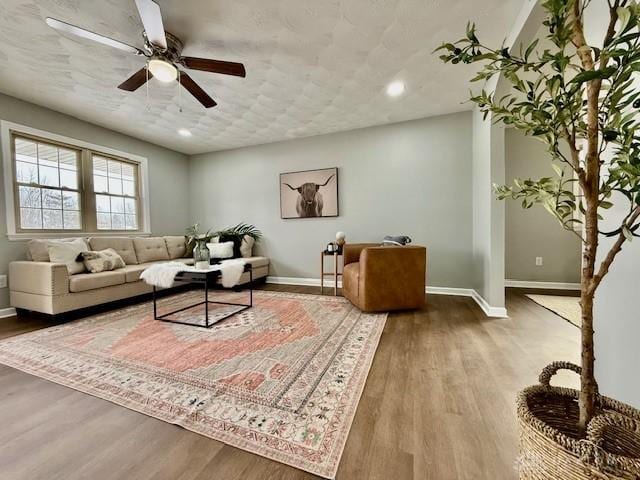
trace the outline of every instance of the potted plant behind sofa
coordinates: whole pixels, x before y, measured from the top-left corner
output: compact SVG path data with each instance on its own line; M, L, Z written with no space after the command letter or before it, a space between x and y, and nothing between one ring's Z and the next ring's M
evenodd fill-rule
M220 242L231 241L234 243L234 257L246 257L250 256L254 245L262 238L262 232L252 224L240 223L232 227L228 227L212 234L212 237L218 237Z
M206 245L216 238L221 242L230 241L234 242L234 257L247 257L251 256L253 245L259 241L263 235L261 231L253 225L244 223L240 223L232 227L228 227L215 232L209 229L205 232L201 232L199 222L186 229L185 237L185 241L187 249L187 257L196 253L196 248L199 250L208 249ZM246 246L245 255L241 252Z
M587 46L582 20L589 3L580 0L545 0L542 5L546 12L545 26L549 46L539 52L537 39L517 54L505 48L490 48L479 41L473 25L467 27L466 37L454 43L446 43L437 49L445 63L485 63L473 81L484 81L499 74L509 83L509 93L497 99L493 92L484 91L470 98L486 116L533 136L546 144L556 177L536 180L517 180L513 186L496 186L497 197L521 200L525 209L540 203L568 230L580 236L584 246L581 282L581 367L565 362L556 362L543 370L539 385L523 390L518 399L521 456L519 466L521 479L589 479L640 478L640 412L629 406L600 395L594 373L593 301L595 293L624 245L640 234L640 143L640 93L632 87L640 69L640 9L636 3L625 0L609 0L608 25L602 48ZM626 214L615 231L602 232L600 210L611 209L614 201L626 203ZM550 386L550 378L561 367L580 373L580 391ZM613 238L613 245L606 252L597 244L602 235ZM565 155L559 146L567 144L571 154ZM582 233L575 232L575 223L582 224ZM577 181L581 193L576 196L574 186Z

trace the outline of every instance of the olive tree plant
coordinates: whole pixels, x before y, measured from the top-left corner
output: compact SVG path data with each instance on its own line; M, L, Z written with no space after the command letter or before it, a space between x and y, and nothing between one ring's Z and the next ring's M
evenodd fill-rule
M494 186L499 199L511 198L521 200L524 209L540 203L568 230L579 236L583 243L581 282L581 382L579 402L580 413L579 426L582 432L594 414L597 385L594 373L594 341L593 308L595 293L623 246L640 233L640 119L636 112L640 104L637 76L640 71L640 8L634 0L545 0L542 4L546 18L543 23L546 36L518 49L492 48L480 42L473 24L468 24L465 38L452 43L445 43L437 49L445 63L481 63L480 71L472 81L481 82L499 74L508 84L508 93L497 99L495 92L480 91L469 98L491 120L517 129L545 143L556 176L537 179L516 180L512 186ZM592 1L608 3L607 29L601 46L588 46L584 31L584 16ZM602 213L615 203L618 211L619 202L623 202L623 214L613 231L602 231ZM605 249L598 244L602 236L611 237L613 244Z

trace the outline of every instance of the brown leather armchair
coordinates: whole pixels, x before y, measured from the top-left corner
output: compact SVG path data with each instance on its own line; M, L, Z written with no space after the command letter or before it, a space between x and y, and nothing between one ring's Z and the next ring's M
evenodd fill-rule
M364 312L386 311L408 309L417 309L425 306L426 248L421 246L381 246L377 244L345 244L343 252L344 256L344 265L342 281L342 294Z

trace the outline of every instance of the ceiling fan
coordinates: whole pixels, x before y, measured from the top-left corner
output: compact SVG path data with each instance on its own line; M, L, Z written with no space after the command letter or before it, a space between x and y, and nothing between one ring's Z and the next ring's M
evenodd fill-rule
M52 28L103 44L140 56L146 57L147 64L117 87L123 90L135 91L147 82L149 78L155 77L162 82L168 83L176 80L206 108L215 106L216 102L185 72L177 67L181 66L190 69L242 77L246 76L244 65L240 63L201 58L182 56L183 44L177 37L165 31L159 5L152 0L135 0L136 5L144 28L143 35L145 46L141 49L56 19L47 16L46 23Z

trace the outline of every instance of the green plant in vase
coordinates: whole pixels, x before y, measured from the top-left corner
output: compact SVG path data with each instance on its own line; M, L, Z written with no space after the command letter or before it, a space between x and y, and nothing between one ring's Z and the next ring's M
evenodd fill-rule
M209 229L204 232L201 231L199 222L186 229L185 234L186 245L187 251L187 255L193 255L194 259L194 263L197 268L205 268L209 266L210 258L210 253L207 245L214 236Z
M262 232L253 225L242 223L240 223L232 227L229 227L214 233L214 236L219 238L223 242L232 241L234 244L234 256L237 257L242 256L243 244L249 253L252 249L254 244L260 240L262 236Z

